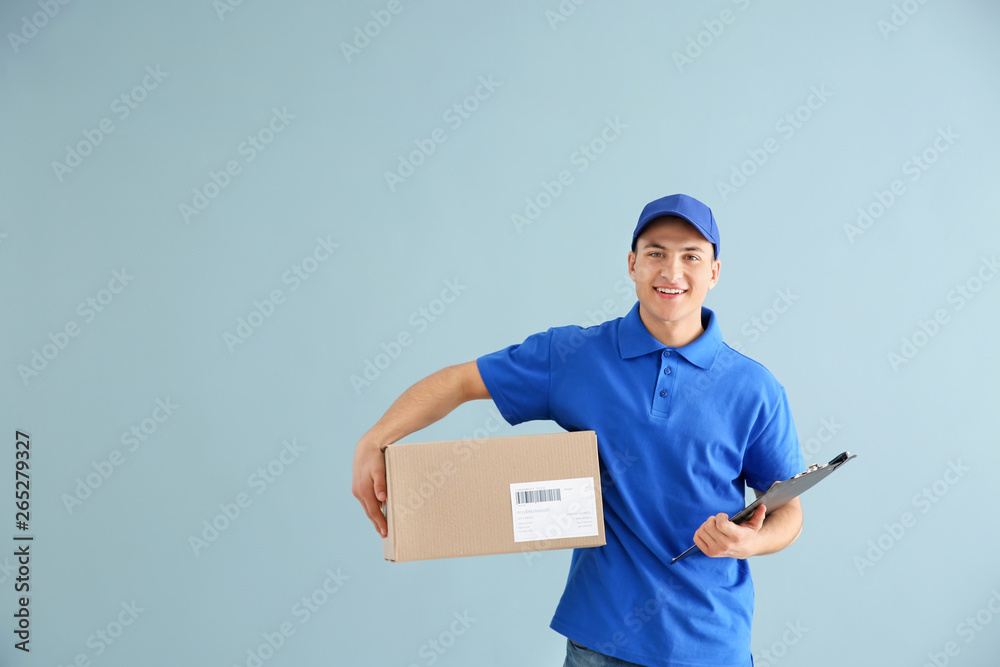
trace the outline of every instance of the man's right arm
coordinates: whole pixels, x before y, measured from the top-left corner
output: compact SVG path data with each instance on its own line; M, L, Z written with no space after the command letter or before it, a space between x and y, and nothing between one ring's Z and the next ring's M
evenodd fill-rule
M463 364L447 367L419 381L404 392L390 407L382 417L359 441L354 455L352 491L381 536L386 536L386 521L381 509L381 503L386 497L384 449L398 440L439 420L463 403L471 400L491 398L474 360Z

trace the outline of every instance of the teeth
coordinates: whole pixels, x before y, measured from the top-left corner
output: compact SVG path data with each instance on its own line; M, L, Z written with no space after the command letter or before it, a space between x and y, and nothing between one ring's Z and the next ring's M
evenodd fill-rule
M658 292L666 294L680 294L684 292L684 290L676 289L655 288Z

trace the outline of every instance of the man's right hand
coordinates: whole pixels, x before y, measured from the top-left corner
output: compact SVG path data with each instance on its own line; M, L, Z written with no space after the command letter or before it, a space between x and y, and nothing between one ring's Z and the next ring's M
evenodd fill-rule
M385 516L382 511L381 504L386 498L386 474L383 449L376 445L367 445L363 439L356 448L353 465L353 477L352 488L353 494L361 503L367 515L383 538L387 535L387 525Z

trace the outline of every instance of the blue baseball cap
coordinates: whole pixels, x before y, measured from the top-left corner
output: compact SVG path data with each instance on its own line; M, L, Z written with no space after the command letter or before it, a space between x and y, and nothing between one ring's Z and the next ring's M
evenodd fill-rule
M710 208L699 200L684 194L674 194L656 200L646 205L641 213L633 235L631 250L635 251L637 239L642 232L650 223L659 218L671 216L679 217L689 222L708 240L713 244L715 257L719 257L720 243L719 230Z

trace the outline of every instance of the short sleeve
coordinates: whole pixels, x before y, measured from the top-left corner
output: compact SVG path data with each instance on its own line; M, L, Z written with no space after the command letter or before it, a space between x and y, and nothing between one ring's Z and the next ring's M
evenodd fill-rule
M501 415L512 425L527 421L549 419L550 356L552 329L545 332L533 335L521 343L478 358L477 365L483 380Z
M803 459L786 394L783 388L779 385L777 394L771 403L773 409L762 421L760 428L755 428L749 445L745 453L743 474L747 484L751 488L765 492L773 482L788 479L804 470Z

